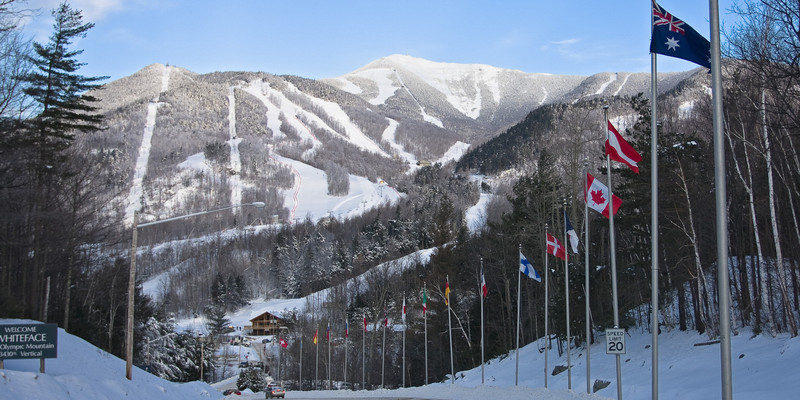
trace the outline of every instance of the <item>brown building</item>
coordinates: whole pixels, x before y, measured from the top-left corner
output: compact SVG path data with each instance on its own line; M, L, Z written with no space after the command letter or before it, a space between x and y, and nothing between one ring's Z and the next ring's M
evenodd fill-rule
M284 321L280 318L268 312L265 312L249 320L252 324L248 327L245 327L245 330L249 330L251 335L257 336L278 335L280 326L285 326Z

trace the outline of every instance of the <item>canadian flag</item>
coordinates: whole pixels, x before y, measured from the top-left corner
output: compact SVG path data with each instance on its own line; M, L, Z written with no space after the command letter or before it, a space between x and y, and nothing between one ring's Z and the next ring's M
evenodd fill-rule
M587 173L585 196L585 200L588 207L597 211L607 218L609 218L609 192L608 187L592 176L591 174ZM616 214L622 202L620 198L615 195L613 197L613 213Z
M605 143L606 154L610 157L611 160L621 162L629 166L635 173L639 174L638 162L642 160L641 156L619 133L609 120L608 122L608 129L610 133Z
M566 254L565 249L557 238L550 234L546 232L547 248L547 253L555 256L563 260L566 260Z

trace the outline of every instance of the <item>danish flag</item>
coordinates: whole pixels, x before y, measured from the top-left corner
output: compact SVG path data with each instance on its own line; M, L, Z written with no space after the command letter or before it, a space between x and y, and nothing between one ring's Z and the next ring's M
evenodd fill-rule
M546 235L547 245L547 253L555 256L563 260L566 260L566 253L564 248L559 240L551 234L547 233Z

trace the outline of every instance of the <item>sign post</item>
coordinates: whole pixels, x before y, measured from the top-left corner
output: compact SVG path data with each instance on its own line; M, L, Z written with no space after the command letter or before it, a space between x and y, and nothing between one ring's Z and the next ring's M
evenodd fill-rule
M606 330L606 354L626 354L625 339L625 330L623 329L610 328Z
M0 325L0 361L10 359L40 359L40 372L44 374L44 358L57 358L57 324L15 324L13 325Z

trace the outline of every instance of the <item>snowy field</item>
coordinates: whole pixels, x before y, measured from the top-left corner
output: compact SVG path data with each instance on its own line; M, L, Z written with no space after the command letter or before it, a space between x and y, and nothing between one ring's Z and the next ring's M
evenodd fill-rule
M83 340L59 330L57 359L46 359L46 374L39 373L39 360L5 360L5 369L0 370L0 400L41 399L110 399L152 400L217 399L224 398L220 393L228 382L211 385L200 382L179 384L165 381L134 367L132 382L125 379L125 361L96 348ZM548 377L548 389L543 388L544 358L536 342L520 349L520 385L514 386L515 362L513 352L507 358L490 360L485 367L485 385L481 385L481 367L458 373L454 386L449 381L413 388L356 392L346 391L289 392L286 398L383 398L387 397L472 400L496 399L511 400L535 398L545 400L604 399L616 398L615 356L605 355L602 337L601 343L593 347L591 354L592 380L599 379L610 381L610 385L595 395L586 394L586 357L584 348L572 352L572 390L568 389L567 372ZM800 390L800 338L790 338L786 333L773 338L768 335L753 336L751 331L744 329L732 338L733 397L738 400L796 399ZM694 332L670 331L659 336L659 394L661 399L700 400L721 398L719 346L715 344L695 346L707 342L707 338ZM650 333L630 332L626 340L628 351L622 358L623 399L651 399L650 363L651 359ZM549 369L556 365L566 365L566 358L551 350L549 357ZM232 395L228 399L263 399L263 393L245 393ZM35 323L21 320L0 320L0 323Z

